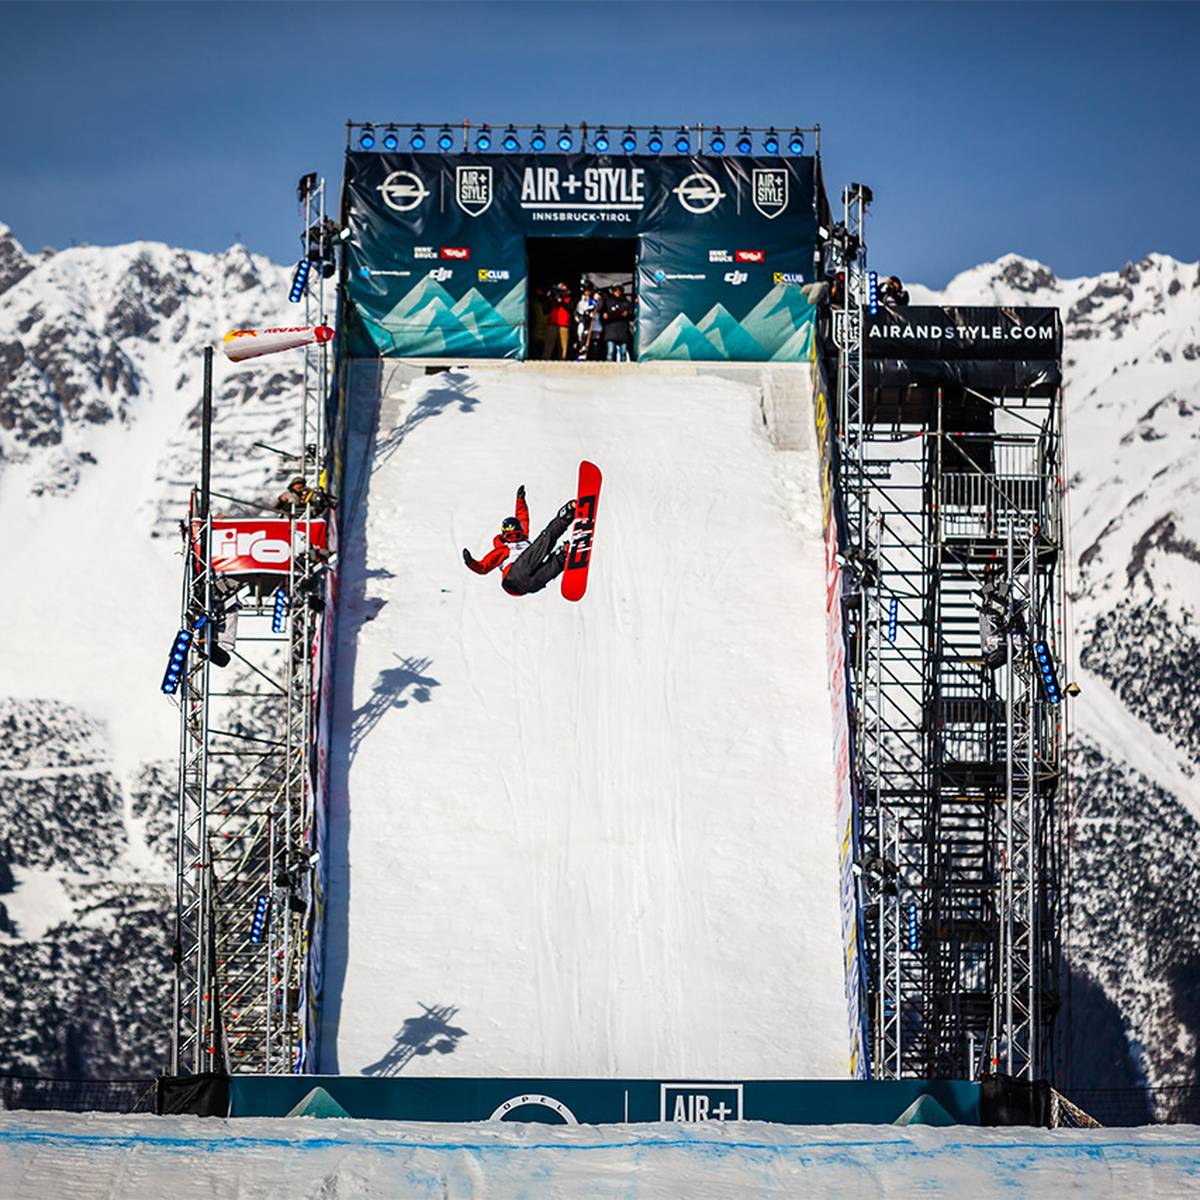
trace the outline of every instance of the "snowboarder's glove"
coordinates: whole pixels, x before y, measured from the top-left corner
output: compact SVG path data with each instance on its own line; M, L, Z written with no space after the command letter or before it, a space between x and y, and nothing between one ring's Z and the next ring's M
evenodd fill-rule
M574 500L570 500L561 507L558 514L560 518L567 518L574 519L576 504Z
M462 553L463 561L469 568L474 561L468 549L463 547Z
M518 499L525 499L525 487L523 484L518 486L517 490L516 495Z

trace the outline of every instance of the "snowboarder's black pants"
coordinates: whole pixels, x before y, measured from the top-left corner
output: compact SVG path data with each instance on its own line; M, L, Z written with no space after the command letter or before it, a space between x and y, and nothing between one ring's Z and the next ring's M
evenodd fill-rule
M502 582L503 589L511 595L522 595L540 591L564 570L566 554L553 547L571 525L573 518L569 515L560 515L555 517L511 566Z

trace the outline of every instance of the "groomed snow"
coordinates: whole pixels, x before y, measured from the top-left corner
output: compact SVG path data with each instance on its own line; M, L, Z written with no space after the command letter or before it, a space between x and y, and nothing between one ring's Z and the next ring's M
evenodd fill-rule
M849 1051L842 974L816 454L772 450L764 431L753 374L742 380L641 370L543 371L531 367L439 374L385 389L368 487L347 486L335 711L328 948L323 1071L525 1076L846 1077ZM573 606L556 589L516 600L462 565L462 546L482 557L524 482L536 533L573 492L580 457L597 460L605 475L589 595Z
M298 1200L351 1196L362 1200L433 1197L517 1197L676 1200L680 1197L913 1196L994 1197L1182 1197L1194 1194L1200 1170L1200 1129L1193 1126L1164 1126L1130 1130L1061 1130L844 1126L796 1127L749 1122L678 1125L551 1126L508 1123L441 1125L339 1120L117 1117L97 1114L0 1113L0 1183L7 1200L39 1200L56 1195L81 1200L121 1197L202 1196L222 1200L277 1196Z

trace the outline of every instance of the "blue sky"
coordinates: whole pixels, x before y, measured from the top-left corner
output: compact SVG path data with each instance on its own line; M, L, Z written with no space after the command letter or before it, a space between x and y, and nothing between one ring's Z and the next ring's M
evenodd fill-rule
M1200 4L1002 4L554 3L5 4L0 11L7 49L0 81L0 217L28 247L150 239L215 251L237 239L282 261L298 253L293 187L299 174L317 168L338 186L346 118L513 122L821 124L825 173L832 194L851 178L870 183L877 198L868 237L873 266L936 286L973 264L1013 250L1043 260L1064 276L1095 273L1158 249L1184 259L1200 258L1200 80Z

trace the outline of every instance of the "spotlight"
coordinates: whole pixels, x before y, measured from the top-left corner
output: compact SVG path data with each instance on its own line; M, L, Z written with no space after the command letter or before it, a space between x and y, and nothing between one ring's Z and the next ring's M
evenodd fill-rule
M647 141L647 148L650 153L657 154L661 152L663 148L663 138L661 132L656 125L652 130Z
M674 145L678 154L688 154L690 150L690 138L686 129L681 127L676 134Z
M394 125L390 125L386 129L382 140L384 148L390 151L397 150L399 140L398 133Z
M477 152L486 152L491 149L492 141L490 126L486 124L482 125L476 138L475 148Z
M610 147L610 141L608 133L604 127L600 127L594 137L594 148L599 153L607 153Z
M261 895L257 899L250 932L250 942L255 945L261 944L266 930L269 906L267 895Z
M773 126L768 131L763 140L764 151L769 155L777 155L779 151L779 136Z
M623 150L628 154L633 153L637 147L637 140L636 135L632 127L627 127L622 137L621 145Z
M275 634L284 632L288 608L288 597L285 589L281 586L276 591L274 597L274 607L272 617L272 630Z
M572 133L568 126L564 125L559 132L557 140L557 145L560 150L564 152L568 152L572 149L573 141Z
M310 260L306 257L300 259L294 273L289 296L289 302L298 303L303 297L311 267Z
M721 127L715 127L711 132L709 145L711 153L717 155L724 154L726 147L726 139Z
M180 630L176 636L170 652L161 687L163 694L173 695L177 691L185 666L187 653L193 634L185 628Z
M422 126L418 125L413 128L409 141L410 147L415 151L423 151L426 145L426 137Z
M514 126L510 125L506 129L502 144L504 150L511 153L518 150L520 143Z
M1052 656L1046 642L1040 640L1033 643L1033 654L1039 673L1045 697L1050 704L1056 705L1061 701L1062 697L1058 679Z
M437 143L440 150L447 152L453 148L454 142L453 135L448 125L444 125L440 131Z
M752 137L748 128L743 127L738 136L736 144L736 148L739 154L746 155L751 154L753 147Z
M361 129L359 140L360 147L364 149L370 149L374 147L375 143L375 133L372 125L368 124Z
M868 272L868 306L870 315L876 315L878 308L878 277L875 271Z
M805 143L803 134L798 128L793 130L788 143L789 152L794 155L802 155Z
M542 126L538 125L535 128L531 137L530 145L532 150L539 152L545 150L547 142L545 132Z

